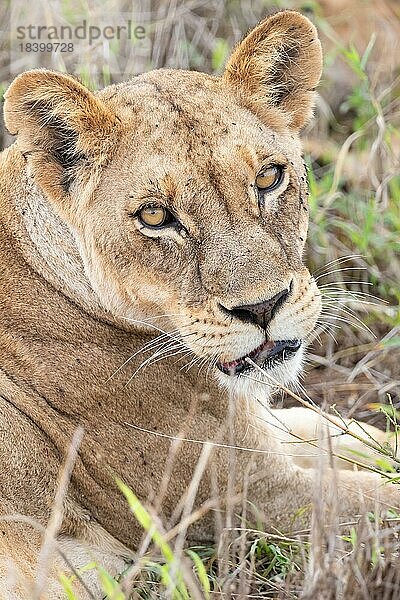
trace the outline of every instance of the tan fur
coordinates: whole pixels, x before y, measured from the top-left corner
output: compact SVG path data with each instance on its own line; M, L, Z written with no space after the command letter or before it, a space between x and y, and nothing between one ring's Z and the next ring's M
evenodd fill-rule
M231 379L215 370L213 359L228 361L248 353L266 339L260 327L227 317L218 306L230 308L267 299L293 284L291 295L268 327L271 339L307 339L321 311L318 289L302 261L308 221L306 178L297 131L308 120L321 67L321 52L314 27L298 13L284 12L262 22L235 51L222 79L194 72L164 70L152 72L93 94L72 77L49 71L32 71L18 77L6 93L5 122L18 141L2 154L0 166L0 239L1 289L0 356L1 514L22 513L45 527L51 511L58 473L75 428L80 424L86 429L66 501L60 540L74 565L85 563L91 552L102 555L107 568L116 573L138 545L142 532L115 483L116 474L145 502L158 495L171 447L170 435L219 443L199 484L195 507L209 499L216 484L224 506L229 476L227 443L264 452L237 451L234 478L239 511L244 478L248 478L248 499L263 513L266 524L287 530L299 508L310 506L314 488L314 471L297 467L258 410L273 392L255 371L255 381ZM371 474L340 471L338 478L340 516L352 517L381 498L385 505L398 505L399 493ZM28 524L0 522L1 566L9 558L32 581L41 537ZM178 447L161 511L166 523L185 496L200 454L201 444L186 441ZM186 229L144 235L133 214L149 200L170 206ZM269 194L260 210L253 186L260 167L275 162L285 165L285 178L279 189ZM177 332L164 340L170 355L134 375L151 352L138 352L161 331ZM214 540L214 514L209 512L188 530L188 544ZM301 353L272 371L274 377L287 384L295 380L301 367ZM180 369L192 358L205 361L206 369ZM30 597L18 583L16 597ZM53 580L49 598L59 597Z
M376 467L383 455L361 443L357 438L343 432L344 426L352 433L370 442L372 441L384 448L392 446L395 451L395 440L392 433L382 431L366 423L360 423L354 420L342 419L329 415L329 421L325 418L324 413L319 414L306 408L300 407L294 407L287 409L277 409L271 410L270 415L263 416L271 428L271 432L284 446L296 464L304 468L314 468L318 462L322 450L326 456L332 451L335 457L345 457L351 460ZM339 469L353 469L353 463L342 458L335 458L334 463ZM305 443L301 440L308 440L317 446ZM294 438L293 433L300 438ZM281 427L283 422L286 427Z

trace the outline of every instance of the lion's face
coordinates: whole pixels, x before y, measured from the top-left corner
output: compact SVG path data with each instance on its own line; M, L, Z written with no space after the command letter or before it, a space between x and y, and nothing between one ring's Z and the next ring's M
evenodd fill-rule
M210 363L223 381L234 381L258 370L247 357L286 384L298 375L305 340L314 327L320 311L320 297L315 283L302 261L308 221L306 174L297 132L309 115L312 92L320 73L320 48L313 25L296 13L283 12L261 23L233 53L223 79L192 72L156 71L103 91L97 98L69 77L51 73L47 75L47 86L57 95L57 85L63 86L69 102L53 116L64 121L63 127L53 125L30 166L38 183L74 229L87 276L106 309L140 327L158 328L167 332L166 354L180 352L201 364ZM9 122L24 109L28 125L46 118L45 112L56 105L54 98L46 108L32 100L32 87L45 87L44 72L31 72L30 95L21 93L17 81L8 93ZM85 115L70 117L75 95L86 101ZM22 144L30 138L17 128ZM98 118L98 131L89 121ZM264 59L266 73L259 72ZM279 56L278 72L273 63ZM307 73L311 61L314 70Z
M262 366L284 365L284 372L293 373L292 363L298 366L302 341L313 328L320 308L316 286L302 262L308 215L305 172L297 139L286 133L278 133L238 103L232 94L221 93L219 83L194 73L160 72L124 86L123 108L127 126L117 152L104 172L85 214L83 233L85 262L93 284L107 307L115 313L141 321L167 314L170 318L150 320L152 324L175 332L197 357L213 360L222 371L236 375L251 366L240 359L263 345L253 359ZM243 307L265 302L283 292L287 294L269 316L262 306L260 317ZM285 341L280 347L265 347L265 341Z

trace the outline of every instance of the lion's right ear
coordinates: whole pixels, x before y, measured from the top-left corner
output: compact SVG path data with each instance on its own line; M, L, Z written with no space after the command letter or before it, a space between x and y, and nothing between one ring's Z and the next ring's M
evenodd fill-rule
M41 69L25 72L16 78L6 92L4 109L5 123L10 133L17 136L17 144L23 154L29 158L36 181L43 190L52 196L65 197L73 180L77 165L84 161L90 164L101 164L106 157L119 129L119 121L115 114L89 90L70 75Z

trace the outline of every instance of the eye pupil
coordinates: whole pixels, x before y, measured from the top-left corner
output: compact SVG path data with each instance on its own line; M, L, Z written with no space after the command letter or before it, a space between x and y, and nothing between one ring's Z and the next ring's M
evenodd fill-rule
M259 190L266 191L270 191L276 187L281 181L282 172L282 168L273 164L272 166L268 167L258 174L256 178L256 184Z

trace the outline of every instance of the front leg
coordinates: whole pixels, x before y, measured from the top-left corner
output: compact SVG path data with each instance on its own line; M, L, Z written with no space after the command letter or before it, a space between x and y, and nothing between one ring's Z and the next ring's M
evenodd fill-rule
M396 449L394 432L385 432L368 424L346 419L330 416L330 422L319 414L302 406L285 409L272 409L264 413L261 420L269 425L270 434L279 440L288 456L291 456L296 464L304 468L312 468L317 466L322 452L328 455L332 450L334 461L334 465L341 469L353 469L352 459L368 466L377 466L377 460L384 458L393 466L398 466L389 458L385 457L384 451L380 453L356 438L343 432L343 426L358 436L385 449L392 448L394 453ZM334 456L339 455L347 457L352 460L346 461ZM332 421L337 422L336 426Z
M247 496L251 504L263 512L267 526L287 531L293 527L295 516L302 514L301 518L297 518L297 525L309 528L311 512L303 509L311 508L316 497L327 499L326 507L330 505L333 498L337 499L335 503L338 517L347 521L355 518L369 511L374 512L379 506L384 510L391 508L397 510L400 506L400 491L398 485L378 474L362 471L332 468L330 457L325 452L317 468L306 468L298 466L291 455L291 446L282 443L273 427L269 427L264 424L264 428L253 426L247 429L246 446L265 450L265 454L249 453L241 450L239 463L240 467L239 473L243 479L250 473L247 479ZM311 459L316 463L316 455ZM309 434L311 431L302 431Z

